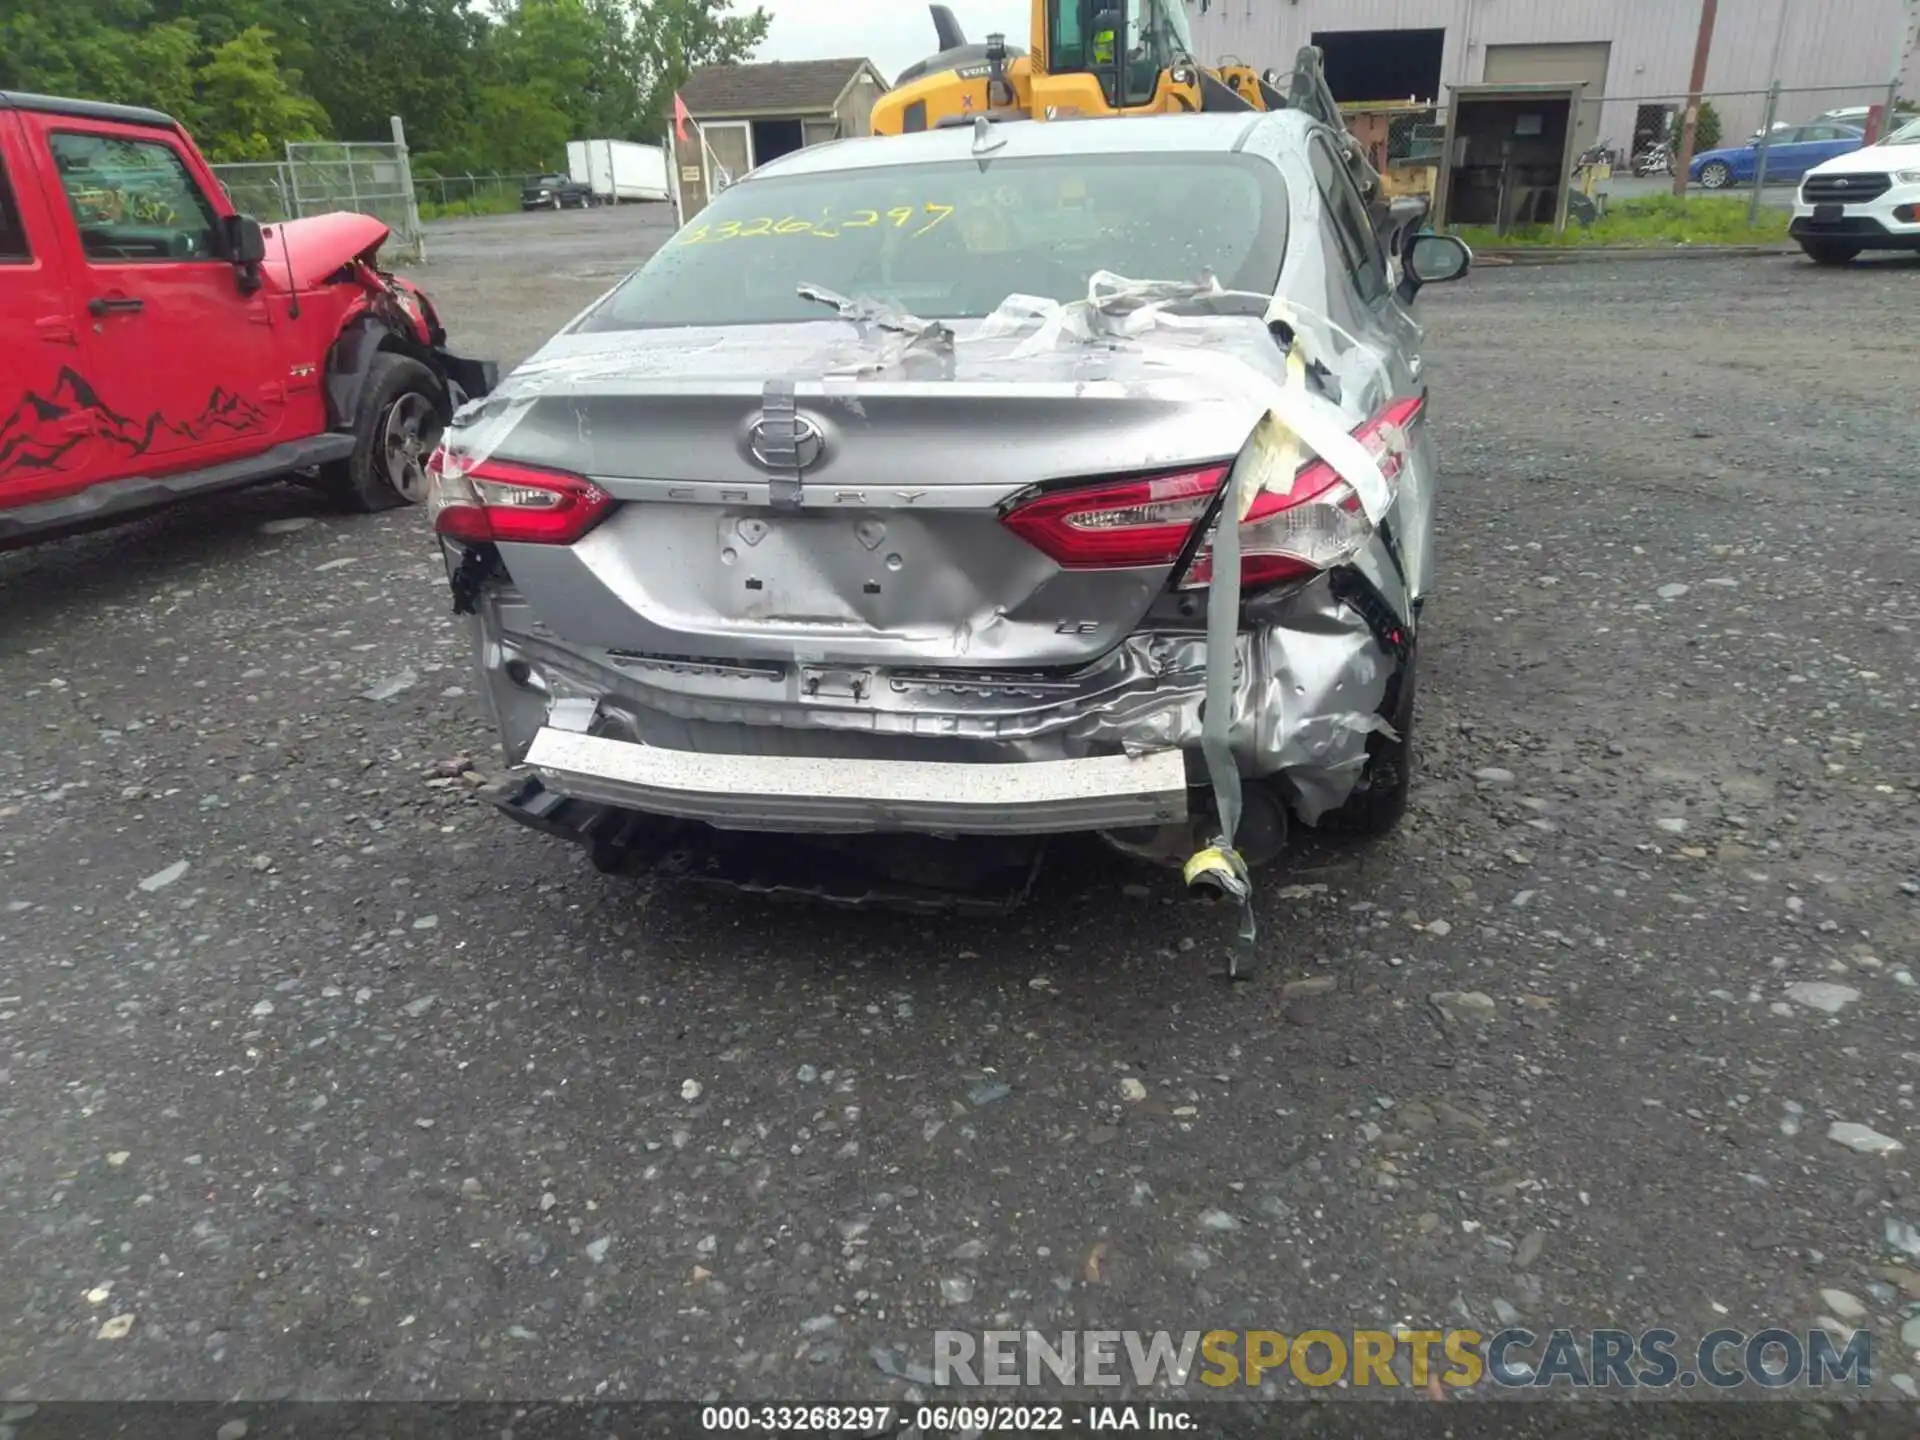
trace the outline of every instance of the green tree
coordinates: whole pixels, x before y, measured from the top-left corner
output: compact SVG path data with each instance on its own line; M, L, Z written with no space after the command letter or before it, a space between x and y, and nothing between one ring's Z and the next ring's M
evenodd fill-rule
M311 58L303 62L310 90L336 124L336 138L353 141L387 140L393 115L403 118L409 145L416 153L457 149L469 142L484 77L479 73L489 26L486 18L458 0L307 0L304 31Z
M1695 154L1719 146L1723 133L1722 121L1711 101L1703 101L1696 120L1695 137Z
M189 97L188 70L200 46L197 31L189 20L154 23L148 0L10 0L0 8L0 87L157 106L176 112Z
M290 139L382 140L389 134L389 117L400 114L421 169L493 170L559 165L567 139L605 136L646 141L662 135L672 95L696 66L747 60L768 29L764 9L737 10L731 0L490 0L490 9L466 0L0 0L0 86L159 107L183 120L215 159L267 158Z
M327 113L317 102L299 92L297 75L281 70L271 34L254 25L212 50L195 72L192 128L209 159L228 161L273 159L286 141L321 140L331 128Z
M284 63L277 41L266 20L305 0L6 0L0 11L0 86L159 108L184 122L213 159L267 158L287 139L316 138L330 128L327 113L306 94L299 70Z
M693 69L709 65L747 62L768 31L770 16L762 6L736 13L730 0L647 0L637 7L636 29L647 78L640 129L629 138L656 139L664 135L674 93L682 86Z

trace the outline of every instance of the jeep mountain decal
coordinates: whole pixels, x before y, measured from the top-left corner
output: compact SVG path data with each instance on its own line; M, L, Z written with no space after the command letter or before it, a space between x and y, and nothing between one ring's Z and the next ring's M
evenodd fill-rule
M71 453L88 442L105 442L129 456L160 455L196 445L219 435L242 435L264 430L268 416L259 407L221 387L215 387L197 418L175 422L156 410L143 421L135 421L113 410L100 399L90 383L71 368L63 368L49 395L28 392L11 414L0 420L0 480L19 471L58 471ZM74 425L76 416L90 422L82 427Z

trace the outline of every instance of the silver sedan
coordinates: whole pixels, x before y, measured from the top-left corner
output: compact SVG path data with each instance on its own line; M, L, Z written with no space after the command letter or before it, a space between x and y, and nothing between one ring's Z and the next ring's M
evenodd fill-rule
M1038 836L1087 831L1242 896L1248 869L1277 853L1291 822L1378 832L1396 822L1408 792L1420 606L1433 581L1435 465L1412 297L1421 284L1466 273L1464 245L1386 221L1355 184L1337 135L1299 111L1148 119L989 123L805 148L744 177L451 426L433 466L433 519L515 779L493 796L517 820L583 841L607 869L675 859L682 871L845 898L928 886L924 853L953 837L990 837L1018 871Z

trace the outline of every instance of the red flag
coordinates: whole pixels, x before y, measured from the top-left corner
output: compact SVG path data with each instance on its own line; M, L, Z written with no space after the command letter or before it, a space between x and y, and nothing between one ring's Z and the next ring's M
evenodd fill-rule
M683 143L689 139L686 126L692 118L679 93L675 92L673 99L674 122L677 136Z

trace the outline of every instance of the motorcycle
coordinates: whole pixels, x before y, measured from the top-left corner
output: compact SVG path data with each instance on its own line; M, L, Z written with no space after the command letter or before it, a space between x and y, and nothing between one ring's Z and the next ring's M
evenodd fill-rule
M1654 141L1632 159L1632 174L1637 177L1643 177L1658 173L1673 175L1675 164L1670 144L1667 140Z

